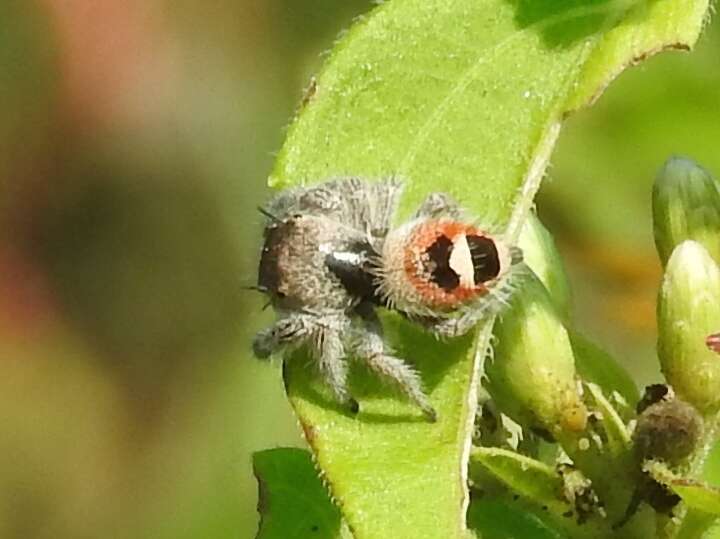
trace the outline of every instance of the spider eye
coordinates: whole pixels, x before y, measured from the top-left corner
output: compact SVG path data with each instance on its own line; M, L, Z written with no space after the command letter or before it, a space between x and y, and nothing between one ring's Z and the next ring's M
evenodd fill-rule
M472 263L474 270L474 280L476 284L489 281L496 278L500 272L500 264L499 255L495 243L492 239L486 237L475 235L468 235L467 242L470 250Z

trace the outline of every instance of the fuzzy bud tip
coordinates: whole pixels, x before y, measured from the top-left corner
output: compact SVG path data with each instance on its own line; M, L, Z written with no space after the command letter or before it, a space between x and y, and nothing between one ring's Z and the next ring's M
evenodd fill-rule
M655 241L662 263L666 264L674 248L684 240L692 239L701 243L716 260L720 260L720 190L717 183L707 171L690 159L681 157L672 157L665 164L659 173L654 185L652 198L653 208Z

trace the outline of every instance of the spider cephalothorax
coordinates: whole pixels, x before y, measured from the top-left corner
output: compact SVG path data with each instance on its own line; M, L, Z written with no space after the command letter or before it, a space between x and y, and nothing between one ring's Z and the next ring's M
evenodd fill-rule
M359 407L347 389L347 359L356 359L365 363L374 371L392 381L434 421L435 412L423 390L419 374L401 359L385 344L375 310L377 306L387 307L421 323L438 336L450 337L465 333L501 303L510 271L520 260L519 250L508 247L498 238L465 221L455 203L443 194L430 194L410 222L391 231L390 225L402 186L397 180L369 182L354 177L329 181L315 186L286 191L274 198L263 212L268 216L258 278L258 287L267 293L278 314L277 322L257 335L253 344L256 356L265 358L281 347L307 344L317 361L321 372L338 399L356 411Z

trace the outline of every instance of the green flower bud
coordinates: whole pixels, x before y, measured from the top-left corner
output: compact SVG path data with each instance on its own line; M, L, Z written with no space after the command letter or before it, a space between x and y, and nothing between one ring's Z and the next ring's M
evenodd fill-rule
M537 277L530 273L522 286L522 292L515 295L510 307L498 321L495 327L496 345L493 360L486 365L486 374L489 380L488 389L500 409L526 428L554 437L564 431L583 431L586 425L587 413L578 390L573 352L568 334L548 293Z
M674 248L684 240L691 239L700 242L718 262L720 259L720 191L716 182L707 171L691 160L679 157L673 157L668 160L658 175L653 188L653 209L655 242L661 260L664 266Z
M717 410L720 406L720 357L706 346L707 336L715 332L720 325L720 269L703 246L691 239L680 244L673 252L668 262L659 297L658 312L658 352L663 372L679 397L692 404L703 413Z
M524 262L528 265L544 285L558 310L564 318L568 318L571 300L571 292L566 272L552 235L532 212L526 220L519 237L518 245L523 251Z

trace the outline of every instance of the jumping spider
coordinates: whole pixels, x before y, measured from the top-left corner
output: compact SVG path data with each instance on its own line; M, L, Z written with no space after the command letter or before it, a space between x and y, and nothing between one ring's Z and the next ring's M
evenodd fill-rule
M522 260L520 251L462 218L462 212L454 201L442 193L431 194L421 205L412 220L396 229L390 228L403 185L394 179L370 182L356 178L342 178L309 187L284 191L275 197L262 212L268 217L259 269L258 288L268 294L279 320L255 336L253 348L257 358L266 358L282 347L306 344L317 361L320 372L338 400L357 413L359 405L348 392L346 359L362 360L371 370L395 383L424 413L429 420L436 421L436 413L423 389L419 374L385 344L375 308L382 307L394 310L425 327L439 338L458 336L468 332L481 319L496 311L509 294L508 275Z

